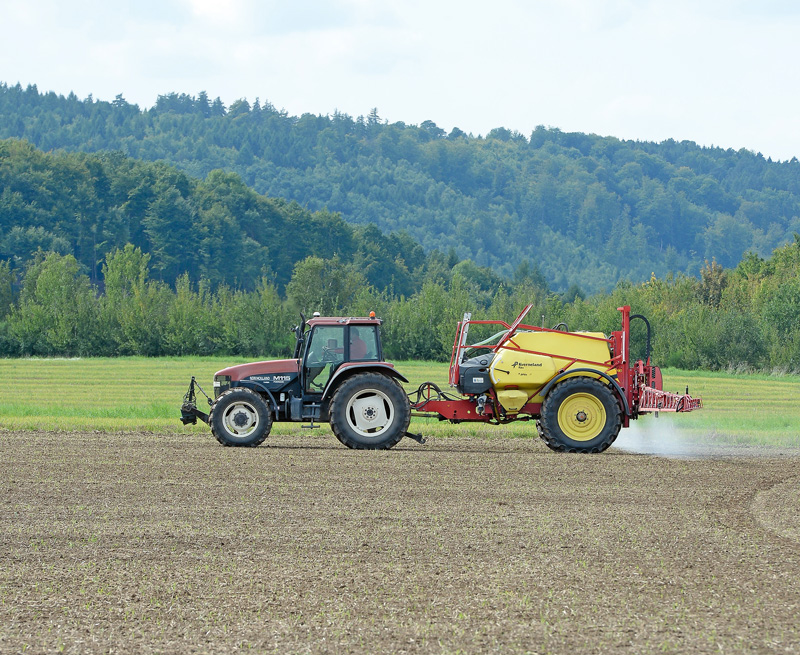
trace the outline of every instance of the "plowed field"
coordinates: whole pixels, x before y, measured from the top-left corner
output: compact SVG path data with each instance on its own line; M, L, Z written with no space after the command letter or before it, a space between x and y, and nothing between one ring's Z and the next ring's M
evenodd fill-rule
M628 453L616 448L597 456L557 455L532 439L438 438L422 447L406 439L391 452L348 451L328 433L298 434L272 436L260 449L223 449L209 435L0 432L0 652L228 653L242 651L292 653L483 653L800 652L800 456L795 450L719 451L712 458L672 459Z

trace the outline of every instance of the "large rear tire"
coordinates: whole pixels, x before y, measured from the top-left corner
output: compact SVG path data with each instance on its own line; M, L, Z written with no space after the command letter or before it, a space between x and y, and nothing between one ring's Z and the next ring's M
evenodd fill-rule
M216 399L209 416L209 422L214 436L222 444L226 446L253 447L260 445L268 436L272 425L272 414L266 402L261 395L247 388L235 388L224 392Z
M596 379L585 377L572 377L557 385L548 395L543 404L540 419L537 426L541 437L550 449L561 452L594 453L604 452L618 436L621 426L621 409L614 394L610 388Z
M346 379L338 388L333 395L330 406L330 422L332 430L341 443L352 449L389 449L398 443L407 432L410 418L410 405L407 397L401 386L388 376L377 373L360 373Z

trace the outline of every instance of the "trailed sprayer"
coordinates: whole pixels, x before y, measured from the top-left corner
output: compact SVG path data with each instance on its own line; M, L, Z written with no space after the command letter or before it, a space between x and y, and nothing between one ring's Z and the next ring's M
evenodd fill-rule
M552 329L522 323L533 305L528 305L511 324L498 320L472 320L469 313L457 325L449 372L450 390L446 391L429 381L407 395L401 384L409 381L383 358L378 317L315 317L293 328L297 340L293 358L244 364L217 371L213 380L214 398L206 397L210 407L208 415L197 408L197 390L205 394L193 377L181 408L183 423L208 422L216 439L227 446L258 446L267 437L274 421L307 422L303 427L316 427L317 422L329 422L336 437L349 448L389 449L406 436L424 443L424 438L408 431L411 416L430 417L455 423L470 422L501 424L517 421L535 421L538 435L555 451L597 453L606 450L629 423L647 413L693 411L703 404L688 394L664 392L660 369L650 362L651 327L646 318L621 306L621 329L607 336L599 332L570 332L563 323ZM631 362L631 321L642 321L646 328L645 358ZM476 326L496 333L475 343L470 343L470 328Z

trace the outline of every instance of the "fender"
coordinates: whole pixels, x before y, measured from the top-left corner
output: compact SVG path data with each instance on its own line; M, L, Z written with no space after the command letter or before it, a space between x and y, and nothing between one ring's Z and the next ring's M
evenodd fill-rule
M259 382L248 380L243 380L231 383L231 388L240 387L248 388L268 398L273 408L276 418L278 414L279 407L272 392Z
M323 392L322 399L323 401L327 399L341 380L353 373L375 371L387 375L403 382L408 383L408 379L398 372L392 365L385 362L366 362L362 363L346 363L338 368L327 384Z
M564 378L570 376L575 373L589 373L600 376L609 382L622 402L624 411L626 416L631 416L630 407L626 396L619 384L616 380L607 374L595 369L579 368L577 369L570 369L558 375L552 379L536 394L545 397L556 384Z

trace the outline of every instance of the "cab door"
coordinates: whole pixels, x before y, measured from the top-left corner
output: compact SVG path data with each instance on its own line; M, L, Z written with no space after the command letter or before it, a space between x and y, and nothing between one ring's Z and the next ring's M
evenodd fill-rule
M317 325L312 329L306 349L303 367L303 381L304 391L308 393L322 393L334 372L345 359L347 355L345 325Z

